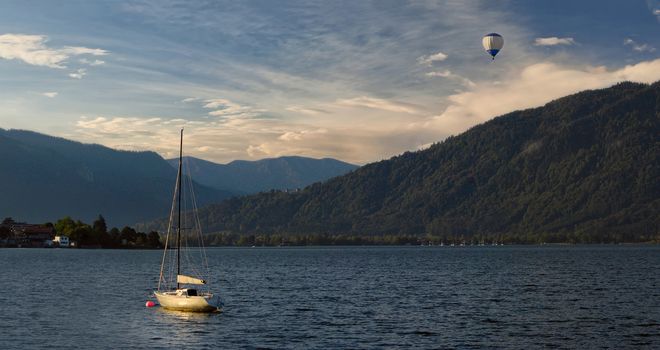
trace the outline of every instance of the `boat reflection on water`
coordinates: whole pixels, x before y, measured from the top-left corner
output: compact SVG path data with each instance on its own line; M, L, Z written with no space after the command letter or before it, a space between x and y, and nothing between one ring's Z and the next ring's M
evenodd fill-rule
M187 321L206 320L222 313L220 310L213 312L192 312L172 310L161 307L157 307L156 313L155 314L157 318L163 321L169 319L173 319Z

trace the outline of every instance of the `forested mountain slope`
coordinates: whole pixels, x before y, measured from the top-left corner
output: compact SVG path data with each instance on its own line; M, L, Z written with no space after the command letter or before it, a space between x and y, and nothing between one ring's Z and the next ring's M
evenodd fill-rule
M207 207L200 214L208 232L306 234L313 233L367 235L398 234L429 234L450 237L480 235L532 235L546 241L564 241L568 237L580 237L580 241L595 242L616 236L620 240L642 240L658 234L660 207L660 141L660 82L652 85L621 83L610 88L583 92L553 101L542 107L509 113L442 141L425 150L406 153L388 160L366 165L347 175L312 185L299 192L289 193L276 191L232 199Z

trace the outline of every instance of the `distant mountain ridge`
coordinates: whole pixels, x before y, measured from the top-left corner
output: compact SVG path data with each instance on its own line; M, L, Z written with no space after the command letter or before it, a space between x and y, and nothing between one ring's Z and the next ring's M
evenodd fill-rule
M89 223L101 213L111 225L121 226L162 216L169 212L176 172L164 159L154 152L119 151L95 144L86 144L29 131L0 129L0 215L23 221L36 222L54 221L67 215ZM218 202L235 194L214 189L197 184L198 200L202 203Z
M296 189L305 187L313 183L326 180L333 177L343 175L358 168L358 166L330 158L317 159L297 156L285 156L287 157L271 158L254 161L236 160L226 164L220 164L192 157L185 157L184 162L189 168L193 178L200 183L210 187L248 194L275 189ZM178 166L178 159L169 159L170 164L174 167Z
M426 234L442 237L498 237L514 235L524 241L550 242L557 241L587 242L660 240L660 82L650 85L623 82L607 89L586 91L559 99L540 107L514 112L498 117L421 151L405 153L390 159L366 165L346 175L315 184L295 193L274 192L235 198L201 209L201 220L207 231L249 234L286 234L293 235L314 233L359 235ZM151 223L152 228L162 225L161 221Z

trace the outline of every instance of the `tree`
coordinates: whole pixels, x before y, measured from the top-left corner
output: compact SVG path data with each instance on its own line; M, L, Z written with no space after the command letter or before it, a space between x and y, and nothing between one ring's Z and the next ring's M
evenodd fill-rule
M58 234L70 236L70 235L76 227L76 223L71 217L67 216L55 222L55 229Z
M6 217L2 222L2 226L10 226L16 223L11 217Z
M6 239L10 237L11 233L11 231L9 227L5 226L0 226L0 239Z
M149 247L155 248L159 248L161 247L160 236L157 231L150 231L147 237L147 243Z
M94 236L96 241L104 247L108 247L112 246L112 242L109 235L108 235L106 222L103 216L99 215L97 219L93 223L92 227Z
M137 233L133 228L126 226L121 230L120 234L121 244L124 245L134 244L136 242L137 238Z
M104 234L107 233L107 226L104 217L100 214L97 219L93 222L93 226L92 226L94 231L100 234Z

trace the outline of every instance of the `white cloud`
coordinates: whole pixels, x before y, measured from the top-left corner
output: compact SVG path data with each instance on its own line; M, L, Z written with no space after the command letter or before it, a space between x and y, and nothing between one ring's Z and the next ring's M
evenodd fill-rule
M660 1L656 0L646 0L647 4L648 7L652 14L657 17L658 22L660 22Z
M300 141L311 136L321 134L325 134L329 130L321 128L322 129L310 130L288 131L279 136L278 139L284 141Z
M657 49L647 44L642 44L635 42L633 39L627 38L624 41L624 45L629 46L631 46L633 50L640 52L653 52Z
M412 114L417 114L419 112L416 107L410 104L399 102L364 96L348 99L340 99L336 101L336 104L340 106L351 107L359 107L364 108L377 109L394 112L400 112Z
M208 113L210 115L227 119L240 118L251 118L259 116L267 110L247 106L243 106L227 99L217 98L219 99L213 99L205 100L204 108L211 109L216 109Z
M56 97L58 94L58 92L46 92L42 93L42 95L47 97L52 98Z
M200 98L196 97L188 97L190 98L186 98L182 100L181 101L181 102L188 103L200 100Z
M246 151L249 157L255 158L259 158L266 157L272 155L272 153L269 149L267 144L261 144L259 145L249 145Z
M74 72L69 74L69 77L76 79L81 79L87 74L87 70L83 68L79 68L81 69L78 69Z
M453 73L449 70L442 70L444 71L439 71L429 72L425 74L426 76L431 77L438 77L447 78L459 81L462 84L467 87L474 87L475 83L469 79Z
M8 60L20 60L31 65L42 66L61 69L66 68L66 61L70 56L83 55L92 55L96 56L109 54L106 50L81 47L74 47L70 46L58 49L47 47L46 43L49 39L43 35L8 34L4 34L0 36L0 58Z
M434 62L439 62L444 61L449 56L441 52L437 52L437 53L425 56L421 56L417 60L419 64L431 66Z
M330 112L327 111L322 109L316 108L311 108L299 106L289 106L285 108L285 110L297 113L305 114L310 115L326 114Z
M456 134L466 130L470 127L511 111L539 106L552 100L561 97L587 89L603 88L621 81L630 81L646 83L651 83L660 80L660 59L623 67L616 70L609 70L604 67L586 67L580 68L568 67L546 62L531 65L524 68L520 73L509 80L496 85L492 84L479 84L471 91L458 93L447 97L450 104L443 113L434 117L422 127L431 127L449 134Z
M107 50L82 47L73 47L69 46L61 49L59 51L69 55L86 55L101 56L106 55L108 54Z
M96 59L92 61L85 58L83 58L79 60L80 63L92 66L97 66L106 64L105 63L105 61L100 60Z
M534 44L534 45L539 46L546 46L567 45L572 45L576 43L572 37L561 38L557 37L546 37L544 38L536 38Z

